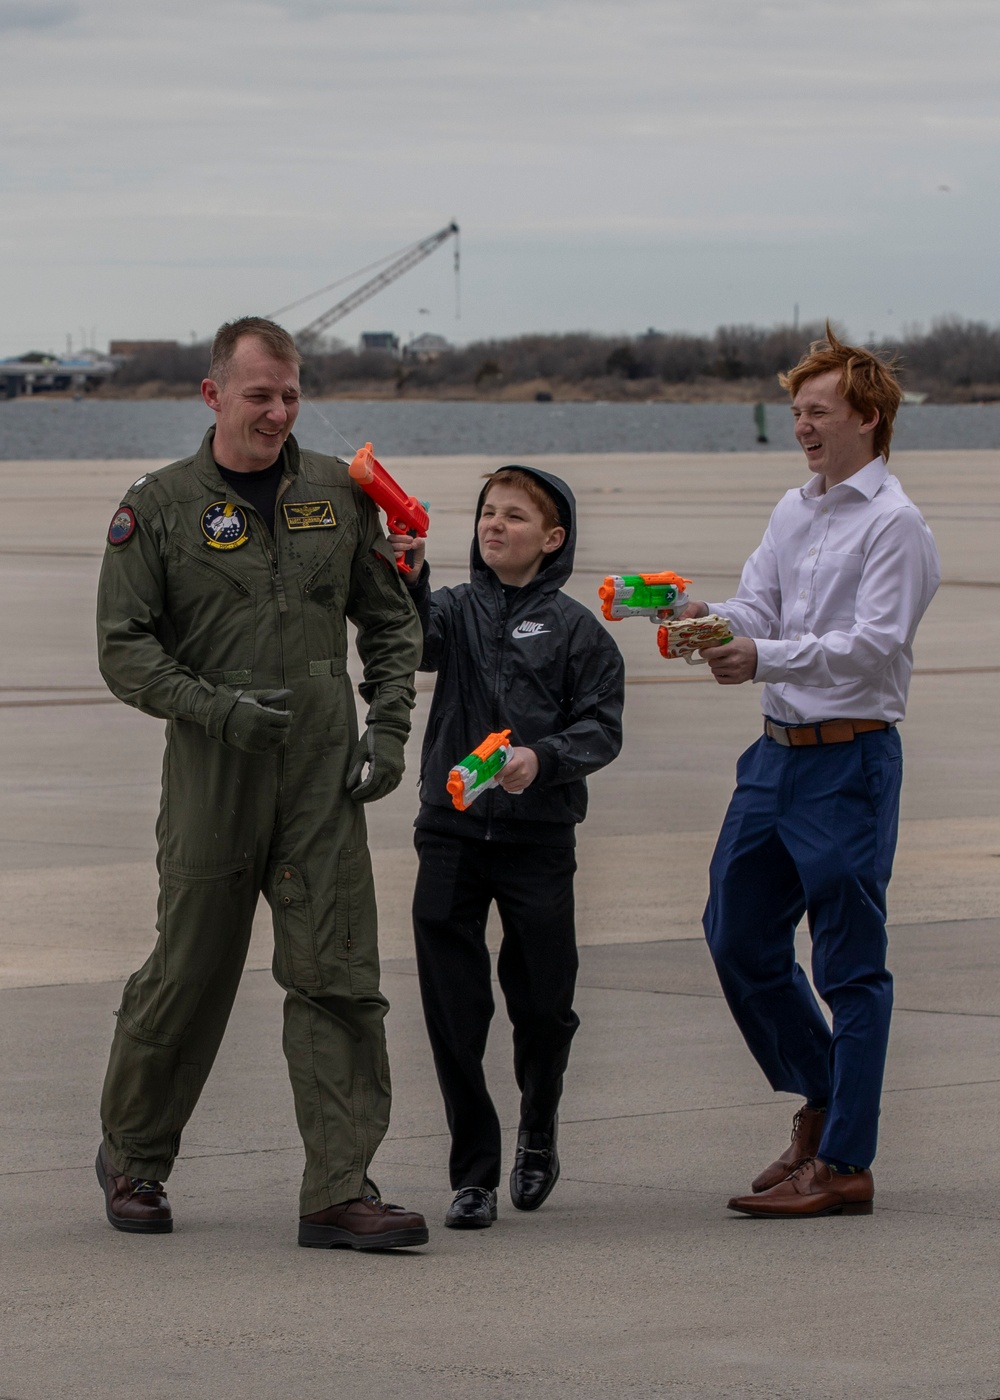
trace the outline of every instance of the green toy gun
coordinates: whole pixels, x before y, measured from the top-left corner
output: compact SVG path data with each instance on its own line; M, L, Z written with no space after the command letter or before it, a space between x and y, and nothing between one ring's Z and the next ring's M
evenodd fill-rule
M506 763L510 753L509 735L512 731L508 729L487 736L483 743L451 770L447 782L447 791L451 794L453 806L459 811L465 811L484 792L497 785L497 776Z
M658 628L658 646L662 656L669 659L684 657L689 664L704 662L703 649L728 643L733 637L730 621L714 613L702 618L681 620L679 615L689 602L687 591L692 581L670 571L607 576L598 591L604 617L611 621L647 616Z
M689 602L686 591L692 582L671 571L606 577L598 591L602 602L602 614L610 621L646 616L659 625L676 616Z

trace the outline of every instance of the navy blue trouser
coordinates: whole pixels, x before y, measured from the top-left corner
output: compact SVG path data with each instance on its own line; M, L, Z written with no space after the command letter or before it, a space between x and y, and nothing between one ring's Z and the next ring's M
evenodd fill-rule
M486 1084L483 1062L493 1010L490 955L484 938L490 905L495 900L504 932L496 969L512 1025L515 1079L521 1092L520 1127L533 1132L550 1132L558 1108L572 1040L580 1021L572 1007L578 963L575 935L573 880L576 865L574 849L457 838L418 829L414 836L420 862L412 905L419 980L424 1013L452 1141L449 1165L452 1189L473 1185L491 1189L500 1183L501 1125Z
M763 736L738 760L736 788L712 860L704 929L726 999L750 1050L774 1089L830 1103L818 1155L867 1168L875 1156L879 1107L892 1004L892 979L886 968L885 898L896 842L903 755L895 728L858 735L852 743L789 749ZM812 937L812 982L832 1013L832 1034L794 953L794 929L805 912Z

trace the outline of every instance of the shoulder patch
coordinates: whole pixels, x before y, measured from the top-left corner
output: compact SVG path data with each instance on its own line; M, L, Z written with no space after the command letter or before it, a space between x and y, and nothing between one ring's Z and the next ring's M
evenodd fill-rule
M137 527L137 522L135 514L131 507L122 504L115 513L108 530L107 539L108 544L113 547L120 547L126 545L133 535Z
M149 478L149 473L143 475L133 483L128 490L132 491L136 491L141 489L145 485Z

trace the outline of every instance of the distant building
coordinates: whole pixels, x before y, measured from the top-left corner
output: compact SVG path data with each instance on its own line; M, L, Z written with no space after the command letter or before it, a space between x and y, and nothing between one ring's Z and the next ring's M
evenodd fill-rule
M391 332L365 332L360 335L359 349L361 352L370 351L381 351L393 354L399 354L399 338Z
M452 348L450 344L444 337L431 333L426 333L412 339L406 346L403 353L405 357L423 362L429 362L437 359L441 354L446 352Z
M179 344L178 340L111 340L109 344L109 355L130 358L142 353L178 348Z
M0 398L12 399L22 395L33 395L38 393L67 391L84 392L96 388L115 373L119 363L96 352L83 352L77 356L58 357L46 352L30 351L22 355L0 360Z

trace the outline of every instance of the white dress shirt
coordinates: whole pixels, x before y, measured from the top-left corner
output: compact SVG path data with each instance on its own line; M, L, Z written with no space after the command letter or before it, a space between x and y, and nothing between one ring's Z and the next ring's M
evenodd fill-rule
M763 682L762 707L765 715L787 724L813 723L832 718L870 718L895 722L903 719L913 663L912 644L919 623L940 582L940 564L933 536L921 515L879 456L845 481L823 492L824 477L814 476L805 486L788 491L776 507L760 545L746 563L736 597L709 607L730 619L735 633L756 639L758 658L754 681Z

